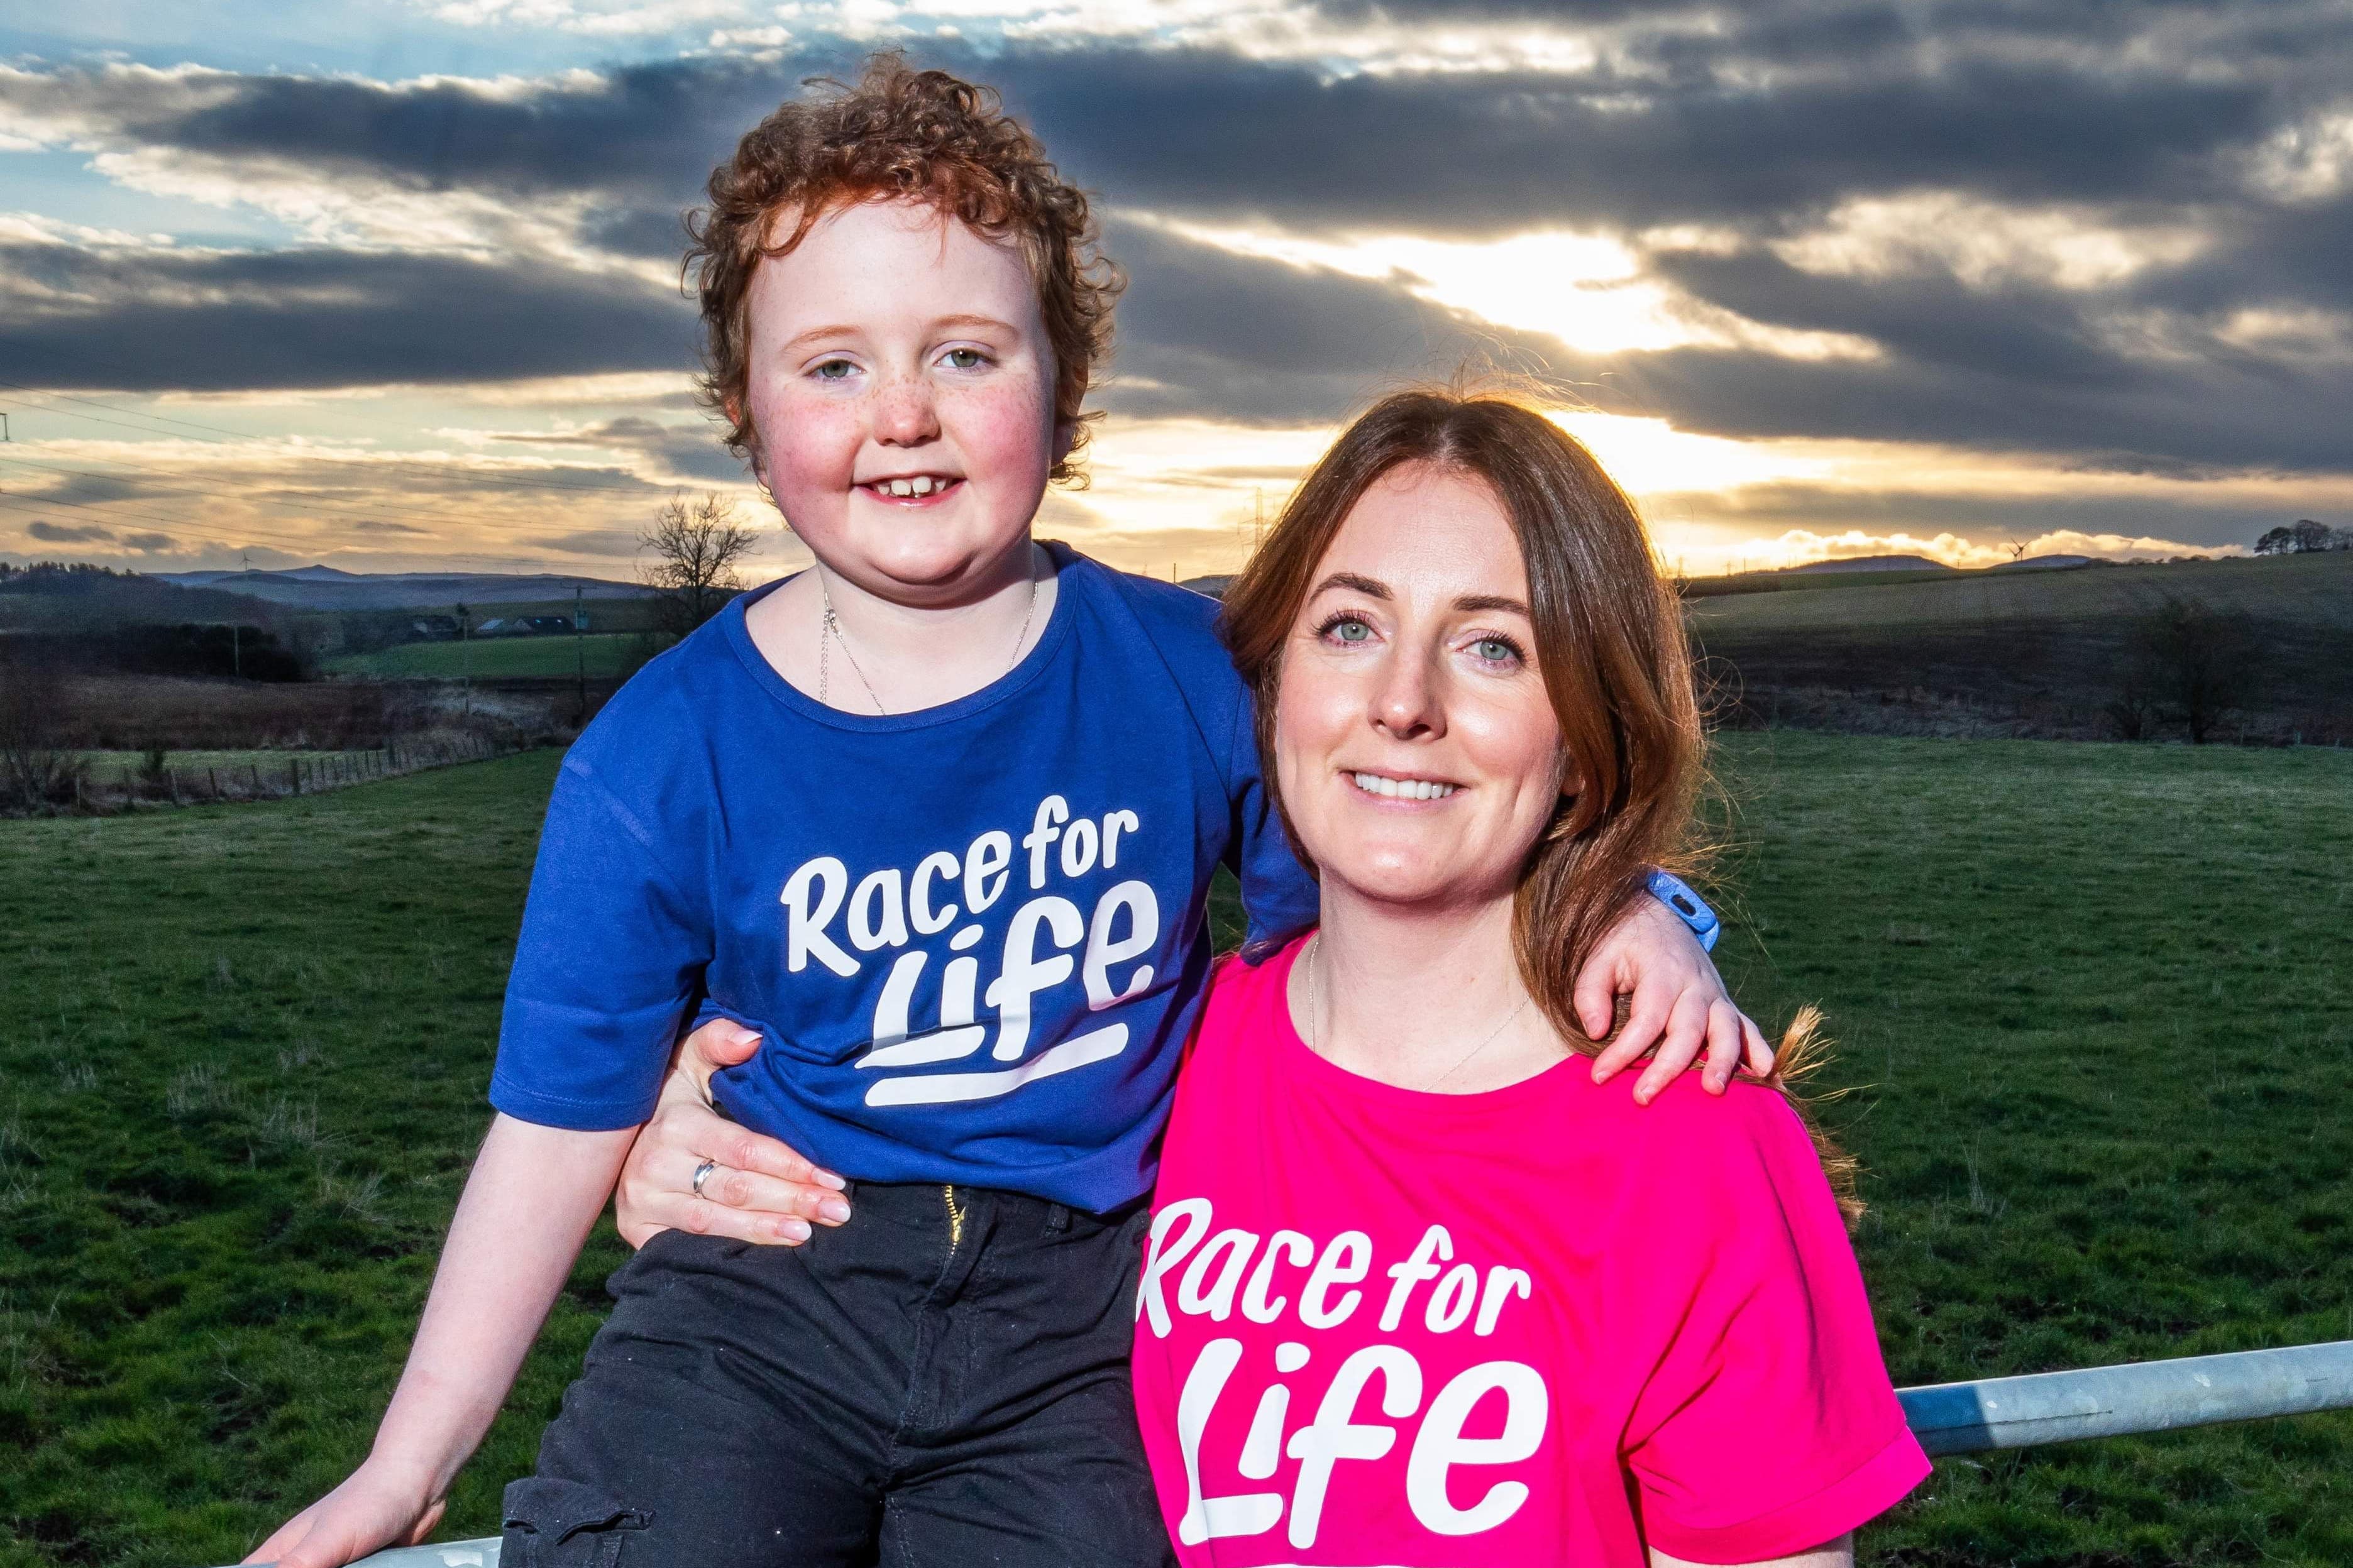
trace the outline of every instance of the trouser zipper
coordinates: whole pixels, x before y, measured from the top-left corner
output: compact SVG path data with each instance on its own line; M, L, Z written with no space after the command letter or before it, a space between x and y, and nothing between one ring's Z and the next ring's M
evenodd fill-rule
M954 1185L950 1184L944 1186L944 1199L950 1223L951 1258L953 1258L960 1245L965 1215L957 1202Z

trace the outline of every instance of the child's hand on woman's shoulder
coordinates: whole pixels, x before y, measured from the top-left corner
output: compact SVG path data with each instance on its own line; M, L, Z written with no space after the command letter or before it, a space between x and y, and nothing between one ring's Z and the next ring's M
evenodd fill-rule
M1623 1026L1594 1061L1594 1080L1602 1083L1656 1047L1653 1058L1634 1087L1636 1101L1646 1105L1706 1051L1704 1087L1720 1095L1741 1066L1758 1078L1769 1075L1775 1057L1757 1026L1734 1004L1710 958L1692 931L1657 899L1642 896L1601 941L1577 978L1575 998L1577 1016L1590 1039L1609 1039L1620 996L1631 993Z
M761 1046L761 1035L726 1019L715 1019L694 1031L679 1046L653 1117L638 1137L623 1169L616 1195L616 1221L624 1241L638 1248L661 1230L674 1228L762 1244L796 1246L810 1237L813 1225L838 1226L850 1214L841 1176L819 1168L780 1141L750 1131L712 1110L708 1085L715 1071L747 1061ZM710 1164L697 1188L696 1173Z

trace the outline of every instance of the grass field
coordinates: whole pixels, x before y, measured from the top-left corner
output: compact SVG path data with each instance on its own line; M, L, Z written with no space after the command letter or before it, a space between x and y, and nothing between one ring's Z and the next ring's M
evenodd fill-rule
M361 1456L392 1380L475 1138L502 979L554 754L538 753L267 805L0 825L0 1565L227 1563ZM2353 966L2338 931L2353 906L2353 756L2337 752L1851 740L1778 733L1732 737L1724 750L1744 836L1725 965L1761 1016L1820 1000L1844 1047L1833 1074L1864 1089L1832 1111L1869 1165L1861 1248L1896 1380L1917 1382L2353 1336ZM2338 1563L2353 1561L2353 1414L1941 1464L1918 1498L1866 1536L1865 1560L1902 1565ZM522 1469L604 1307L599 1280L620 1254L609 1233L595 1241L483 1456L461 1480L445 1534L491 1533L501 1484Z
M647 635L634 632L590 633L577 639L565 636L522 637L406 644L373 653L340 656L326 661L326 672L334 676L382 679L494 679L572 677L585 658L586 676L593 680L620 679L634 670L654 649Z

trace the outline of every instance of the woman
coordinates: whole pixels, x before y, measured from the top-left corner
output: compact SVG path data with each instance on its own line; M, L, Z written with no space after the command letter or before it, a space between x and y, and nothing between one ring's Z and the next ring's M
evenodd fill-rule
M1851 1563L1851 1530L1904 1497L1928 1469L1892 1394L1823 1154L1777 1079L1709 1104L1688 1076L1645 1112L1585 1072L1571 978L1597 936L1681 849L1704 750L1679 620L1632 507L1580 447L1538 414L1497 398L1394 395L1355 424L1316 468L1226 602L1228 646L1258 695L1261 748L1296 847L1321 880L1321 928L1257 967L1230 960L1219 974L1177 1091L1139 1298L1134 1382L1145 1440L1170 1529L1187 1564Z

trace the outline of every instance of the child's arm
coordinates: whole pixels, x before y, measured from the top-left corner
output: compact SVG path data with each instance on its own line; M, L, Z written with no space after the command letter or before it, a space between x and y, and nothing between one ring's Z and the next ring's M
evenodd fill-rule
M342 1485L282 1526L246 1561L297 1568L337 1568L388 1545L417 1543L438 1522L451 1481L487 1432L607 1199L637 1129L586 1132L540 1126L500 1114L492 1124L461 1196L408 1361L368 1458Z

